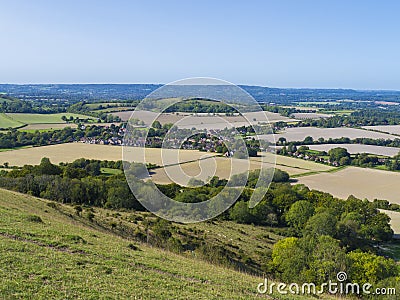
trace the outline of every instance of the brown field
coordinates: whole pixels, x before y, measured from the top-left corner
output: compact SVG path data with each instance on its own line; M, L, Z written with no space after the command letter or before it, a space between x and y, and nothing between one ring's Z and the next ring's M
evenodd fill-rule
M330 193L336 197L346 199L349 195L353 195L358 198L371 200L378 199L384 199L394 203L400 204L400 173L380 170L354 167L348 167L337 172L325 173L301 177L298 179L298 183L304 184L310 188Z
M389 156L391 157L396 155L400 152L400 148L371 145L355 144L322 144L320 145L307 145L309 148L313 150L324 151L328 152L330 149L338 147L346 148L348 152L352 154L363 153L367 153L371 154Z
M365 129L378 131L386 133L400 135L400 125L383 125L381 126L364 126L361 128L365 128Z
M66 143L68 144L63 144L39 147L35 147L9 151L0 152L0 165L8 162L10 166L22 166L26 164L33 165L39 164L42 157L49 157L52 163L71 162L79 158L95 159L102 160L110 160L114 161L122 159L122 147L117 146L101 145L78 143ZM214 154L201 152L194 150L179 150L179 158L181 162L185 162L198 159L205 155L211 156ZM155 164L162 165L161 149L157 148L148 148L146 151L146 161ZM138 154L139 148L132 148L131 153L134 161L142 162ZM169 157L177 152L175 150L167 150L166 153Z
M391 211L380 209L380 211L385 213L391 218L391 222L390 223L393 230L396 235L399 235L400 233L400 212Z
M247 168L250 170L260 169L262 164L267 168L274 166L274 159L271 154L263 153L259 153L265 156L264 160L260 157L254 157L250 158L250 165L247 165L246 160L225 158L226 157L215 157L215 164L213 159L207 159L200 161L185 163L178 166L171 166L154 170L151 176L153 181L157 183L167 184L174 181L183 185L187 185L187 183L190 178L188 176L194 176L198 179L205 181L214 175L227 180L232 175L246 172ZM335 168L309 161L287 157L280 156L276 156L276 168L286 172L290 175L297 175L312 172L326 172ZM173 180L168 177L167 172L170 174L180 174ZM185 176L180 170L181 167L183 171L187 176ZM231 174L232 162L234 166Z
M322 137L326 140L330 138L336 138L347 137L351 139L358 138L367 138L380 139L378 138L387 139L394 139L398 137L392 135L383 133L370 131L361 129L349 128L342 127L340 128L327 128L305 127L296 127L294 128L288 128L283 132L275 135L275 140L277 140L281 137L285 137L287 141L302 141L305 137L310 136L315 140ZM263 135L259 137L268 141L273 142L273 135Z
M76 128L77 128L77 125L72 123L58 124L43 124L37 123L39 124L30 124L20 129L25 130L41 130L50 129L62 129L67 127Z
M148 125L156 118L161 124L170 123L176 124L180 128L190 128L194 127L198 129L223 129L226 127L238 127L251 124L258 124L260 121L265 120L265 115L270 123L280 121L296 121L280 115L276 113L268 112L254 112L244 113L245 117L239 116L217 116L206 114L197 114L197 115L186 113L164 113L157 117L158 113L151 111L139 111L138 118ZM113 114L118 116L125 121L131 117L133 111L126 111L113 113ZM249 120L247 122L245 118Z
M157 183L167 184L168 183L175 182L182 185L187 185L192 176L205 182L214 175L227 180L231 175L243 173L248 169L248 164L246 160L221 157L216 157L198 161L186 163L180 165L167 167L153 170L155 171L151 176L153 181ZM261 162L250 161L249 168L250 170L261 169ZM232 163L234 168L231 173Z

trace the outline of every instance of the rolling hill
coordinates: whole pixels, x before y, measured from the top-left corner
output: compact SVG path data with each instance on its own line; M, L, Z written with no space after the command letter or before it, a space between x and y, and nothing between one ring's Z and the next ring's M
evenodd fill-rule
M33 298L38 299L211 299L250 299L261 298L255 291L262 278L235 271L231 269L211 264L198 259L175 254L131 240L111 230L105 225L107 216L115 215L115 212L105 210L99 211L86 208L78 215L73 207L52 202L0 189L0 264L0 294L3 299ZM302 297L274 295L275 299L307 299Z

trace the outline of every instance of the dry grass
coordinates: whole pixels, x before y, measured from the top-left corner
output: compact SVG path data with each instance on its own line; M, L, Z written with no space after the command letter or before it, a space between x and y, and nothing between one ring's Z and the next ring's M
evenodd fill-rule
M26 126L21 129L24 130L39 130L50 129L48 130L57 129L62 129L67 127L76 128L77 128L77 125L72 123L66 124L68 123L62 124L49 124L44 123L44 124L39 123L37 124L31 124Z
M399 196L400 192L400 173L372 169L353 167L348 167L336 172L324 173L302 177L298 179L298 183L304 184L310 188L330 193L336 197L346 199L350 194L362 199L366 198L371 201L375 199L383 199L391 201L389 202L400 204L400 200Z
M391 134L395 134L400 135L400 125L383 125L379 126L364 126L362 127L366 129L378 131Z
M48 157L54 163L67 162L71 162L79 158L95 159L102 160L110 160L114 161L122 159L122 147L114 146L77 143L66 143L68 144L63 144L14 150L10 151L0 152L0 164L7 162L13 166L22 166L26 164L33 165L39 164L42 157ZM181 162L185 162L198 159L205 155L214 155L194 150L179 150L179 158ZM146 162L161 165L163 165L161 153L161 149L155 148L148 148L146 151ZM143 162L143 159L139 158L139 148L132 148L132 149L127 157L139 162ZM166 156L168 157L175 156L177 150L166 150Z
M151 176L153 181L157 183L164 184L175 182L186 186L191 177L195 177L203 181L207 181L207 179L213 176L217 176L224 179L229 179L231 175L247 172L247 170L253 170L260 169L263 164L265 168L274 167L274 159L273 155L265 153L259 153L265 157L251 157L249 164L244 160L232 158L218 157L183 164L154 170ZM333 167L328 166L309 161L287 157L280 156L276 156L276 168L286 172L290 175L297 175L312 172L322 172L334 169Z
M151 175L153 181L157 183L165 184L173 182L183 185L187 185L192 176L205 182L214 175L224 179L229 179L231 175L243 173L249 170L261 169L261 163L256 161L250 161L232 158L218 157L212 158L206 159L158 169L154 170L154 174Z
M334 169L333 167L311 161L284 156L279 155L275 155L275 159L277 167L281 169L281 167L288 167L294 169L304 170L308 172L312 171L316 172L327 171ZM259 156L264 156L264 161L273 162L274 160L273 155L269 153L262 152L257 154L261 155ZM252 157L251 160L254 161L260 161L263 159L260 157ZM305 172L300 172L303 173Z

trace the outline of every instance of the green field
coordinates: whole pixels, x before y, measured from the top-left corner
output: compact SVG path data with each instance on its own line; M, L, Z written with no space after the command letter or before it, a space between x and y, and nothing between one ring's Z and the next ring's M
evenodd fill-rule
M8 113L5 115L14 121L23 124L47 124L66 123L62 120L62 116L66 116L68 119L71 115L74 118L78 117L82 119L94 119L91 117L79 114L68 113L46 114L41 114L21 113Z
M176 254L133 241L110 229L121 225L110 226L114 216L121 219L129 214L118 214L111 211L93 209L94 217L91 221L85 216L90 210L86 209L78 216L72 207L0 189L0 264L0 294L2 299L160 299L259 299L255 289L262 278L242 273L197 259L190 253L185 256ZM304 297L274 295L274 299L308 299ZM223 226L218 232L224 239L231 231L224 232ZM240 231L231 229L232 234L239 235Z
M19 127L24 125L24 123L22 123L14 119L13 119L5 114L4 113L0 113L0 127L1 129L14 128Z
M101 168L101 173L108 176L120 174L123 172L122 170L110 168Z

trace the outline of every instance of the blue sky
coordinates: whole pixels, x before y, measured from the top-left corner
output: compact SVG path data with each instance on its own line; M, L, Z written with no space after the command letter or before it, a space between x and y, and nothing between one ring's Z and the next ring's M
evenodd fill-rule
M10 1L1 1L0 34L2 43L0 49L0 83L167 83L181 78L203 76L220 78L238 84L250 84L277 87L304 87L372 89L400 89L400 1L286 1L170 1Z

